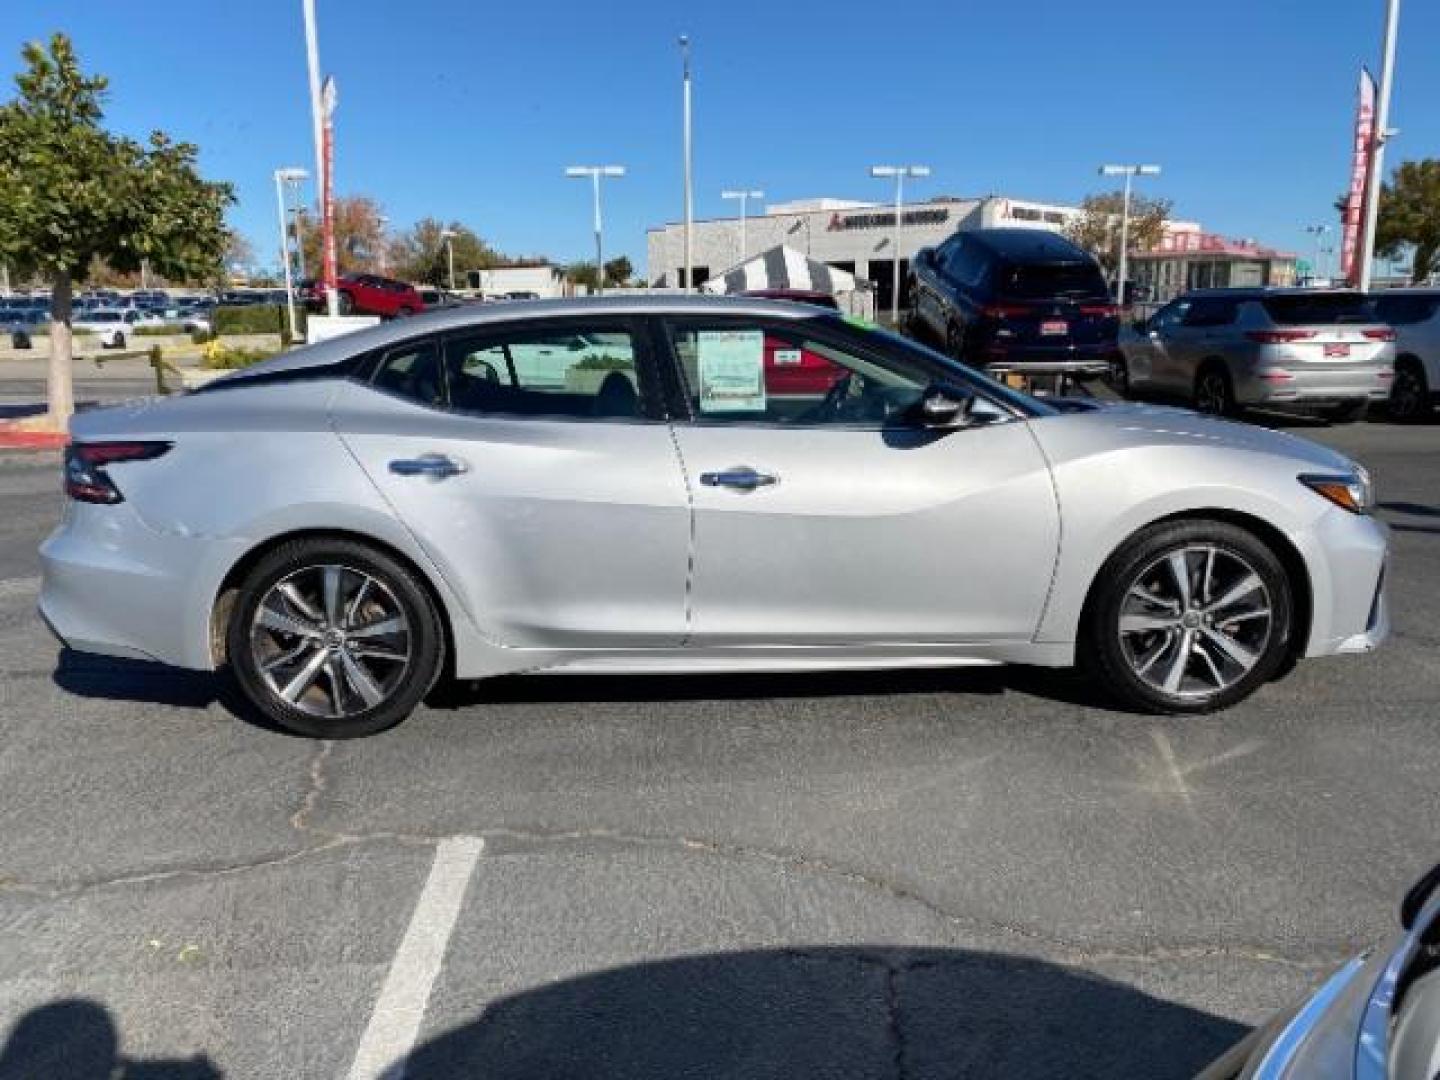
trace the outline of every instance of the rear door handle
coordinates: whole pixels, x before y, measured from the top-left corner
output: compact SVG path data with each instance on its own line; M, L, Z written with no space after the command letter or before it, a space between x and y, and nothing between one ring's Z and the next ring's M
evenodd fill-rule
M739 490L752 491L759 487L775 485L778 481L778 476L760 472L749 466L734 466L726 470L702 473L700 479L702 485L709 487L725 487Z
M392 460L389 464L389 471L400 476L426 476L437 479L444 479L466 472L466 466L461 462L446 455L435 453L427 453L416 458Z

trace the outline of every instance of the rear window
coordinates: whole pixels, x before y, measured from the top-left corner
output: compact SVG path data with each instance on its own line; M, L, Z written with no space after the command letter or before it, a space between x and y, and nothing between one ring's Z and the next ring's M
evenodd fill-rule
M1356 293L1317 293L1273 296L1262 299L1261 305L1272 320L1280 325L1368 323L1375 320L1363 295Z
M1375 312L1379 320L1394 325L1406 325L1422 322L1430 318L1440 304L1440 296L1402 295L1379 296L1374 301Z
M1039 263L1001 266L995 290L1002 296L1024 299L1050 299L1054 298L1108 300L1109 291L1096 265L1089 263Z

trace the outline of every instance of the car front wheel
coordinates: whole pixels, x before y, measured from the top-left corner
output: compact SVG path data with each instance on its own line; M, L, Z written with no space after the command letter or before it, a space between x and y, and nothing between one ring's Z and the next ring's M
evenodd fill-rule
M443 664L444 640L438 615L426 589L408 568L380 550L347 540L321 538L288 542L260 559L239 588L227 632L227 651L233 675L245 699L270 720L293 733L319 738L350 738L374 733L400 722L418 705L437 680Z
M1251 532L1229 523L1207 519L1154 524L1136 535L1111 558L1100 573L1086 609L1082 653L1089 669L1110 692L1127 704L1146 712L1181 714L1212 712L1240 702L1279 670L1288 655L1293 603L1288 575L1273 550Z

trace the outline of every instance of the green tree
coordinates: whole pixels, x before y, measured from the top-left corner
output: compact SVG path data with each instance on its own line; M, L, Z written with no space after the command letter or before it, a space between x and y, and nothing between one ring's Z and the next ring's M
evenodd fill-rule
M1081 212L1066 225L1064 232L1072 240L1096 256L1107 275L1113 277L1118 270L1122 212L1124 205L1123 190L1087 196L1081 203ZM1130 251L1144 251L1156 246L1164 236L1164 225L1173 207L1169 200L1132 193L1130 201L1128 239Z
M620 286L628 282L633 276L633 266L627 255L621 255L604 263L606 286Z
M1391 182L1382 185L1377 220L1375 244L1376 252L1388 258L1398 257L1405 248L1413 248L1412 283L1420 284L1440 270L1440 158L1403 162L1395 171Z
M597 285L596 263L583 261L565 265L562 270L567 279L575 285L584 286L592 290L596 289Z
M50 423L63 428L73 410L71 313L73 288L97 259L119 274L136 272L144 262L159 277L187 280L214 272L225 245L224 211L235 200L230 185L203 181L196 168L196 148L156 131L145 144L111 134L102 127L107 79L83 74L69 38L57 32L46 45L30 42L21 50L25 68L16 78L18 96L0 106L0 260L46 277L52 282L51 354L48 383Z
M409 281L443 287L449 287L449 256L444 232L453 233L448 242L453 246L456 287L464 287L468 271L494 268L508 261L470 228L458 222L444 223L428 216L394 239L389 248L389 263L394 275Z

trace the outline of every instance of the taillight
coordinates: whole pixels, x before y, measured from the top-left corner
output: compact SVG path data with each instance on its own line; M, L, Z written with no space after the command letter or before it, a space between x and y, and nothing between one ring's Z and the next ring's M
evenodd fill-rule
M100 504L115 504L123 501L123 496L104 467L110 464L147 460L159 457L170 449L171 443L150 441L115 442L73 443L66 450L64 466L65 490L68 497L77 501Z
M1393 328L1387 327L1379 328L1363 329L1362 333L1367 339L1384 342L1392 342L1396 340L1396 334Z
M1081 315L1108 318L1119 318L1120 308L1114 305L1082 305L1079 310Z
M1281 344L1310 339L1316 337L1316 332L1309 330L1262 330L1264 331L1246 331L1246 337L1254 341L1265 344Z
M981 315L988 318L1003 319L1014 317L1022 317L1032 313L1032 309L1026 306L1018 305L993 304L982 306Z

